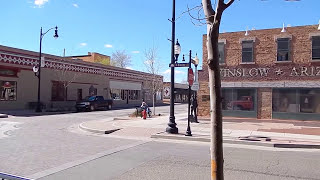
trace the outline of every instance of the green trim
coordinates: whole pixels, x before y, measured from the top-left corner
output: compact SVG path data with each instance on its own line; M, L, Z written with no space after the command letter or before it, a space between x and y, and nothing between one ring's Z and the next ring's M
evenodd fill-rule
M249 111L233 110L223 110L222 112L223 116L241 117L256 118L257 118L257 112L255 111Z
M320 120L320 114L316 113L293 113L277 112L273 112L272 115L272 119L286 119L303 120Z

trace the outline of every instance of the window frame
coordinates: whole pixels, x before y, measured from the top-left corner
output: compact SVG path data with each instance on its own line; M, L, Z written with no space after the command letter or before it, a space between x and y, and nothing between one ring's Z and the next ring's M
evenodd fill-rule
M287 37L278 37L276 43L277 41L277 51L276 62L292 62L291 57L291 38ZM288 55L287 54L288 58L287 60L279 60L279 42L285 42L285 39L288 43L288 48L286 49L281 49L280 52L284 52L287 51Z
M65 89L63 83L64 82L56 81L52 81L51 92L51 101L62 101L67 100L67 94L68 88ZM59 91L57 91L55 94L54 91L54 85L58 86L55 88ZM61 93L59 90L62 90Z
M254 63L254 40L244 40L242 41L241 42L241 63L243 64L250 63L248 64L253 63ZM251 52L251 60L249 61L244 61L244 52L248 53L248 52L250 53ZM247 51L244 51L244 47L242 46L247 43L249 44L250 43L252 44L251 51L246 50ZM248 47L247 49L249 49Z
M319 57L315 57L315 59L313 55L314 49L317 49L319 52L320 55L320 44L319 46L316 47L318 48L314 48L314 42L313 42L316 37L319 41L319 45L320 43L320 36L312 36L311 39L311 60L315 61L319 61L320 60L320 56Z
M219 58L219 64L226 64L225 51L225 42L218 42L218 46ZM223 57L222 61L220 61L220 52L223 52L223 56L221 57ZM224 46L222 47L222 51L220 51L219 47L220 45Z
M5 80L0 80L0 82L3 82L1 83L0 83L2 87L1 87L0 91L1 89L0 94L1 92L0 97L0 102L4 102L5 101L9 102L13 101L17 101L17 97L18 93L17 94L18 86L18 82L16 81L11 81L13 80L9 81ZM14 98L12 99L7 99L9 100L3 99L2 98L3 94L1 93L4 93L4 86L3 88L5 82L8 82L12 84L12 87L7 89L14 89ZM13 92L8 92L11 93ZM4 96L3 98L5 98Z

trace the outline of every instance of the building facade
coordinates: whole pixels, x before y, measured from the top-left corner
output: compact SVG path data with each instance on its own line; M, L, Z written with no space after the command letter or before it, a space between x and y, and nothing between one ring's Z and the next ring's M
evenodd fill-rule
M320 31L317 24L316 25L303 26L260 30L254 30L246 32L242 32L221 33L219 36L219 54L220 70L222 89L222 107L224 116L251 117L262 119L289 119L320 120ZM203 70L199 71L199 75L200 87L198 99L199 105L199 114L203 116L208 116L210 112L207 57L206 38L206 34L203 37Z
M75 102L84 98L90 95L98 95L103 96L108 99L113 98L115 106L129 106L140 105L143 98L147 101L152 102L152 95L148 86L148 80L152 80L152 76L156 78L162 85L163 81L163 76L154 76L150 74L142 72L105 65L99 63L87 62L71 57L65 57L55 56L47 54L43 54L44 59L41 63L41 74L40 99L46 109L67 108L74 108ZM8 47L4 46L0 46L0 110L9 110L34 108L37 98L38 80L33 71L33 67L39 65L39 53L25 50ZM162 98L159 98L156 103L162 103Z
M175 90L175 97L174 102L179 103L188 103L188 84L176 83L174 84ZM164 82L163 85L163 100L167 102L170 102L171 94L170 96L171 83L169 82ZM192 95L194 92L195 91L192 91Z

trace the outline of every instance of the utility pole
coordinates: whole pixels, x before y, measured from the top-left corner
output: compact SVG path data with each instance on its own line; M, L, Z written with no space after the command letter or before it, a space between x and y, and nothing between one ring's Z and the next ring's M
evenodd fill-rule
M172 66L171 67L171 73L170 92L170 114L168 126L166 129L166 132L173 134L178 134L178 129L176 126L174 112L174 101L175 97L174 90L174 70L175 56L175 47L174 43L175 39L175 0L173 0L172 21L171 19L172 25L172 29L171 48L171 62Z

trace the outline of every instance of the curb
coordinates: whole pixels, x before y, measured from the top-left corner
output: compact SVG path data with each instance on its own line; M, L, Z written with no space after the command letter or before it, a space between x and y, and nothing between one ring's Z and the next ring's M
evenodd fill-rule
M112 133L121 129L122 128L119 128L107 130L92 129L87 127L83 125L85 123L81 123L79 126L80 129L90 132L95 133L104 134L108 134Z
M161 132L153 135L151 135L151 138L165 139L176 140L195 141L202 142L208 142L212 141L208 138L203 137L199 137L199 135L193 134L195 136L185 136L185 134L176 134L174 135L168 134L165 132ZM223 141L224 143L237 144L253 145L269 147L274 147L274 144L270 143L265 143L254 141L242 141L234 139L229 139L231 138L224 137Z
M278 143L274 144L274 147L279 148L299 148L314 149L320 149L320 145L318 144L281 144Z
M6 114L0 114L0 118L8 118L8 115Z
M281 148L296 148L315 149L320 149L320 145L318 144L298 144L278 143L270 143L270 141L246 141L234 139L226 137L223 137L223 143L236 144L240 144L251 145L268 147ZM161 132L150 136L152 137L151 138L165 139L176 140L195 141L202 142L210 142L210 139L208 138L203 137L199 137L199 135L191 136L185 136L185 134L169 134L165 132Z

